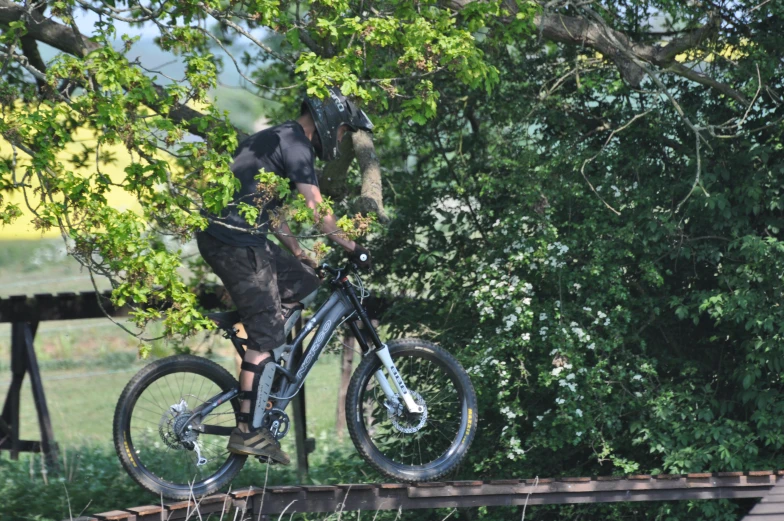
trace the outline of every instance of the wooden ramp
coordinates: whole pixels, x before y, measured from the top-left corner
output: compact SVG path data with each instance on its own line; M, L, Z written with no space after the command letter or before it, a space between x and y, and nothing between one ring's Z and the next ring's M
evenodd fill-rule
M619 477L538 478L483 481L459 481L413 484L352 484L328 486L269 486L265 488L250 488L207 497L197 501L185 501L160 505L148 505L101 513L79 518L74 521L100 521L104 520L131 521L174 520L198 517L214 519L233 519L238 511L243 519L266 520L278 519L280 514L355 511L373 512L381 510L490 506L507 506L686 500L705 500L727 498L764 498L743 521L784 521L784 478L777 484L784 471L752 471L745 472L701 473L681 475L638 475Z

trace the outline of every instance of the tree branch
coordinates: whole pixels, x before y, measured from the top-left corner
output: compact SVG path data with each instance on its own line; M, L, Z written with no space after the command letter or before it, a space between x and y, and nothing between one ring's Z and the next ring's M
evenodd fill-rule
M672 39L665 45L642 43L635 41L625 33L611 28L605 23L587 18L564 15L559 13L542 12L534 17L533 22L543 38L571 45L580 45L594 49L615 64L624 80L633 87L638 88L647 73L630 56L716 90L745 105L749 105L749 100L739 92L727 85L705 75L692 70L675 61L676 56L697 46L714 31L719 27L720 19L718 15L712 14L706 24ZM452 9L459 12L470 3L482 0L446 0L446 5ZM509 20L513 20L518 11L517 2L510 0L505 0L504 6L512 15Z
M26 22L27 36L69 54L84 58L90 53L101 48L101 45L86 38L79 38L71 27L49 20L36 11L30 10L10 0L0 0L0 24L7 24L14 21L22 20ZM197 136L206 137L210 129L200 130L195 123L194 119L206 117L203 113L182 104L176 104L169 110L168 115L175 123L187 123L187 130ZM160 99L147 104L150 108L160 113L162 101L165 96L165 88L159 85L152 84ZM235 127L239 140L247 135Z
M387 222L388 218L384 209L382 198L382 189L380 165L370 133L363 130L359 130L351 133L353 146L362 175L362 186L359 201L359 208L364 213L375 211L380 222Z

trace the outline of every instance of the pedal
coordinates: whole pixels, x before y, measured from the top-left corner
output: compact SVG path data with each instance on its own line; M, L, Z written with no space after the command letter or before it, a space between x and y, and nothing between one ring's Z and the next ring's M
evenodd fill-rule
M256 459L262 464L267 464L274 465L278 463L266 456L256 456Z

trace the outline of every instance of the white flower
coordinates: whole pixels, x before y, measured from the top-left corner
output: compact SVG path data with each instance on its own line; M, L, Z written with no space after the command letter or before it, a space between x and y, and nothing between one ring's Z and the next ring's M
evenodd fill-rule
M596 346L595 347L595 343L592 343L586 347L590 350L594 350Z
M566 380L574 380L576 377L576 375L572 373L566 376Z
M560 300L556 300L558 301L555 301L555 306L559 308L561 307L561 303Z
M558 405L562 405L567 401L564 399L560 398L556 398L556 400L555 400Z
M637 374L632 377L632 380L637 381L641 380L642 378L643 377L639 374Z
M554 368L551 373L553 376L557 376L563 371L563 367L556 367L558 368Z
M540 313L539 318L540 321L543 321L547 319L547 314L545 313Z
M580 436L584 433L582 431L578 431L577 433L576 431L576 434L578 437L582 437Z
M525 341L529 341L530 339L530 333L523 333L521 336L521 338Z
M581 287L581 285L577 283L573 283L575 284L573 285L575 289L575 290L579 290Z
M579 408L575 410L575 414L579 417L583 417L583 411Z
M604 312L600 311L598 311L597 314L599 318L605 318L607 316Z
M529 306L531 302L531 298L526 297L526 298L523 299L523 304L527 306Z

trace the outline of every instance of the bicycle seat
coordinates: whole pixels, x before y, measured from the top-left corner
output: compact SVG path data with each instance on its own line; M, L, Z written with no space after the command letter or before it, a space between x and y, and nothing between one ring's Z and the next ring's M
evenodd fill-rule
M226 312L218 312L205 314L206 317L216 323L219 328L232 332L234 324L242 321L239 313L237 310Z

